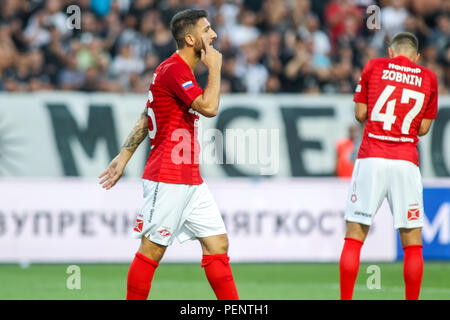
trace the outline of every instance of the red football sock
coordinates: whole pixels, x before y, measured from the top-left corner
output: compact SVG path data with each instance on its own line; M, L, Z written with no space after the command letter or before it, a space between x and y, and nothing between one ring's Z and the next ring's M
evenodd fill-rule
M128 274L127 285L127 293L126 300L146 300L148 296L151 286L152 279L155 271L159 264L140 253L137 252L133 261L130 266Z
M351 300L352 298L355 283L359 269L360 261L360 253L363 242L352 238L346 237L344 245L340 259L340 290L341 300Z
M237 291L229 262L229 258L227 254L219 254L215 255L204 255L201 263L201 267L204 267L207 278L218 300L239 300Z
M423 266L422 245L411 245L404 248L404 274L405 288L406 300L418 300L419 296L422 278L423 272Z

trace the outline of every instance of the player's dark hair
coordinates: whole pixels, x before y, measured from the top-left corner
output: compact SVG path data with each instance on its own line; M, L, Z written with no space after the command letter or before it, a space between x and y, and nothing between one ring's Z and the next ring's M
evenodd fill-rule
M390 46L390 47L394 49L403 47L408 46L412 48L417 54L419 47L419 42L416 36L413 34L409 32L401 32L397 34L396 34L391 41Z
M185 46L185 36L192 27L194 27L198 20L202 18L207 17L207 11L203 10L195 9L187 9L182 11L181 11L174 15L171 20L170 24L170 28L177 45L177 48L180 49Z

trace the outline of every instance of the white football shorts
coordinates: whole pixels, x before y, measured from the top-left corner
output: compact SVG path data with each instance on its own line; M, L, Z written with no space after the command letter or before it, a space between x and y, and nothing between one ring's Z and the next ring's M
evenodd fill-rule
M423 226L424 213L423 204L423 191L422 180L419 168L413 163L408 161L379 158L365 158L361 159L357 159L355 163L348 195L345 216L345 221L355 222L366 225L371 225L377 211L386 197L390 207L394 222L394 228L417 228Z
M227 233L219 210L206 184L195 185L177 184L158 182L143 179L144 201L142 208L137 217L135 226L133 230L133 237L138 238L144 236L153 242L164 246L168 246L173 243L175 236L180 243L194 239Z

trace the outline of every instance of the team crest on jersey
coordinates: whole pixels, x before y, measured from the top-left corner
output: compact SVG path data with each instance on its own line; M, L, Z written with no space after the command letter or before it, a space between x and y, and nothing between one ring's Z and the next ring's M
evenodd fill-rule
M186 90L189 88L194 86L193 82L192 81L188 81L184 83L183 82L182 87Z

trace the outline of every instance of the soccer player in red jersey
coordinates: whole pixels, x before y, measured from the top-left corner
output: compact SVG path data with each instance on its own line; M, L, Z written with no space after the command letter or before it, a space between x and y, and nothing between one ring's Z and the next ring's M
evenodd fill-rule
M436 75L426 68L416 64L419 57L417 37L410 33L405 32L397 34L392 40L389 49L389 58L376 58L369 61L364 68L354 96L356 119L362 123L366 122L363 137L353 172L345 213L346 227L345 243L340 258L340 285L341 299L352 299L354 285L359 269L360 251L374 217L383 200L387 197L394 220L394 227L398 229L404 253L404 276L406 299L418 299L422 280L423 266L421 230L424 216L421 176L418 165L418 137L426 134L437 114L437 105L438 89Z
M207 117L213 117L217 114L220 94L220 74L222 62L222 56L211 44L217 36L207 19L207 11L188 9L175 14L170 23L172 33L177 45L177 51L157 67L150 87L146 108L117 157L113 159L107 170L100 175L101 183L106 190L112 188L121 176L127 163L140 143L149 135L151 146L151 151L143 174L144 204L137 218L133 232L136 237L141 238L141 243L128 272L127 289L127 299L147 299L151 286L153 275L166 249L176 238L181 242L192 239L199 239L203 254L201 265L204 269L208 280L217 298L221 300L238 300L238 295L229 263L228 250L228 240L224 223L217 206L207 186L202 180L199 170L199 145L197 139L197 127L200 114ZM197 84L193 71L200 60L209 70L207 86L204 91Z

